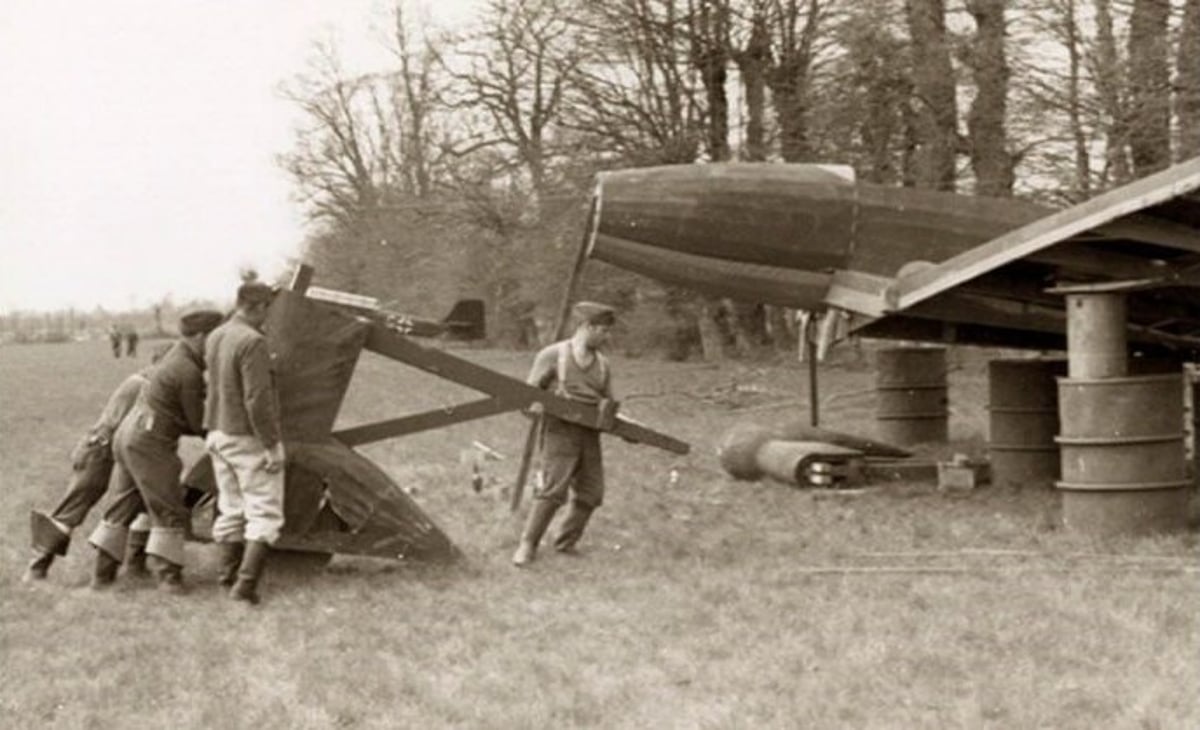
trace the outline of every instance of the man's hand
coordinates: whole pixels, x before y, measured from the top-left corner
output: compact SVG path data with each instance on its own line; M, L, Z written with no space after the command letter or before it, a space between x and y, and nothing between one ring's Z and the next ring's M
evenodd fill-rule
M542 416L545 412L544 404L538 401L533 401L522 411L528 416L534 418Z
M282 441L279 441L271 448L266 451L264 462L264 470L268 473L274 474L282 470L286 460L286 456Z

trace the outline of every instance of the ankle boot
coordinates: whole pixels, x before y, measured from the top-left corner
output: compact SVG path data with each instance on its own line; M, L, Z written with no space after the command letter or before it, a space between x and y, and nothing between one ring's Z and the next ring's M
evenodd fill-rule
M47 576L47 572L55 557L54 553L50 552L42 552L37 555L28 565L26 570L22 577L22 582L31 582L45 580Z
M533 562L536 558L537 547L559 506L556 502L542 499L535 499L529 515L520 542L512 558L513 564L519 567L523 567Z
M149 539L149 532L144 530L131 530L128 536L126 553L124 564L126 574L133 577L144 578L150 575L146 562L146 546Z
M237 580L239 568L243 558L246 543L239 541L227 543L218 543L218 584L227 588L233 586Z
M115 581L120 562L102 549L98 549L96 556L91 583L91 587L96 590L102 590L112 585Z
M156 588L162 592L174 595L184 594L185 590L182 575L182 565L173 562L151 552L147 557L147 564L156 581Z
M253 605L259 602L257 587L263 571L270 548L266 542L254 540L246 542L243 556L237 574L237 579L230 591L230 597L239 601L244 601Z
M589 506L573 501L568 513L561 526L555 541L555 548L559 553L574 554L576 550L576 544L581 537L594 509Z

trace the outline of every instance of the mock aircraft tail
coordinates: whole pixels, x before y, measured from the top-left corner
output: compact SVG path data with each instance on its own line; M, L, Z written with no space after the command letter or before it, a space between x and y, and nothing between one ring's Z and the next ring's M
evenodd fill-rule
M483 339L486 335L486 324L484 302L479 299L464 299L456 302L449 314L441 321L446 329L447 335L455 339L466 340L476 340Z

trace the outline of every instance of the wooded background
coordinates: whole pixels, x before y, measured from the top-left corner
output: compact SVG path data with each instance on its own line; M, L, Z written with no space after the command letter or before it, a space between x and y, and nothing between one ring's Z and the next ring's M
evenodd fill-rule
M396 3L387 22L391 68L366 75L350 75L334 42L317 41L308 67L283 86L306 120L281 160L312 223L300 257L317 266L317 284L377 297L396 309L438 317L459 297L478 296L487 302L491 342L500 346L534 347L548 332L582 228L595 172L622 167L736 160L851 164L862 181L994 196L1018 196L1065 206L1200 153L1200 0L489 0L465 28L437 29L406 3ZM621 345L629 354L716 358L796 347L791 315L747 302L714 301L593 262L586 267L581 295L610 301L623 311Z

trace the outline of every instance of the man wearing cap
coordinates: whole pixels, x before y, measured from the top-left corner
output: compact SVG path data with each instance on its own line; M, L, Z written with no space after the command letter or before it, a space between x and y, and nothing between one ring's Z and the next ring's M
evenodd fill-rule
M602 504L604 490L600 432L547 415L544 420L543 479L537 491L517 549L512 559L516 566L525 566L535 559L539 542L560 506L570 497L570 507L554 541L555 550L565 553L573 553L593 511ZM580 302L572 309L577 328L569 339L547 346L537 354L527 380L530 385L555 391L558 395L585 403L600 405L614 400L611 374L607 359L599 350L609 342L611 328L615 321L615 312L611 307L593 302Z
M257 588L271 544L277 540L283 523L284 454L278 398L274 384L266 338L262 331L275 290L261 282L249 281L238 287L236 313L209 337L205 354L210 383L204 413L204 424L207 429L206 448L212 458L218 493L218 514L213 526L213 537L220 550L220 584L230 587L230 598L254 604L259 601Z
M146 548L149 563L161 590L172 593L183 592L182 573L185 531L190 516L179 481L183 465L177 453L179 437L186 435L203 436L204 380L204 344L208 334L220 324L224 315L214 310L199 310L184 315L180 321L180 338L151 373L133 409L118 428L114 440L117 481L113 501L88 541L98 549L92 585L99 589L112 583L128 537L128 526L138 511L144 508L151 516L151 529Z

